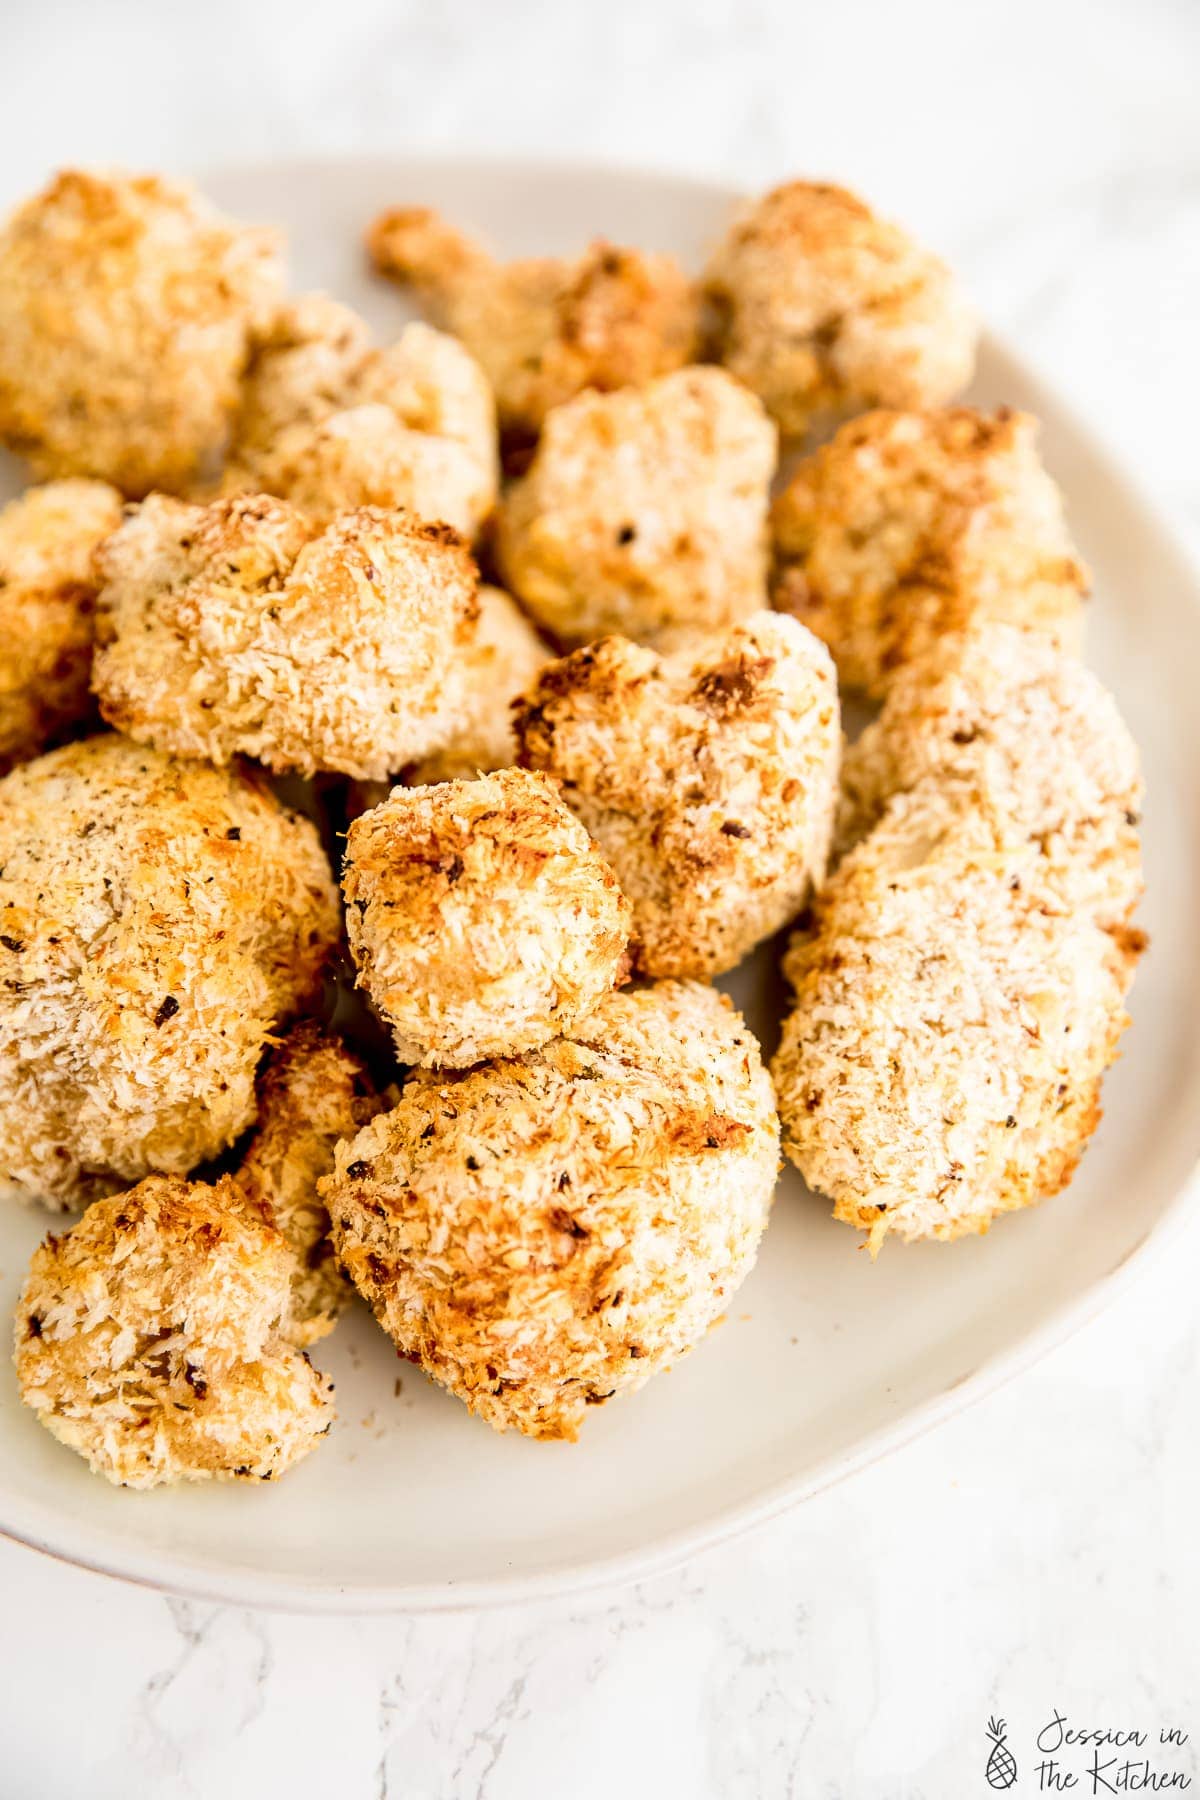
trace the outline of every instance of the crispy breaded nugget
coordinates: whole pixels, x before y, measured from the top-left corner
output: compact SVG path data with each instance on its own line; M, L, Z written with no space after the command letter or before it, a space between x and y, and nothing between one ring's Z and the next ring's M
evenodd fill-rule
M224 444L254 328L266 320L282 288L282 270L275 234L234 225L189 188L150 177L69 171L17 210L0 232L0 439L29 458L40 475L91 475L111 481L129 495L184 486Z
M101 548L94 685L104 717L131 737L178 754L223 763L238 754L252 755L276 770L330 770L376 779L448 742L459 716L462 655L475 626L477 572L463 543L448 526L425 524L406 514L366 508L343 515L320 532L287 502L263 496L233 497L202 507L152 495Z
M505 435L528 441L537 437L547 413L589 387L607 391L649 380L691 361L697 347L697 303L694 288L674 259L595 241L577 258L546 257L501 264L431 210L415 207L389 210L374 221L368 233L368 249L377 270L414 289L432 318L459 336L482 365L494 388Z
M17 762L33 756L89 718L93 708L90 692L95 596L92 561L95 548L121 521L122 502L117 490L101 482L68 480L31 488L0 511L0 775Z
M513 703L532 682L553 654L511 597L500 588L481 583L478 592L479 613L475 633L461 661L462 699L452 737L443 748L399 770L395 779L348 783L345 796L348 819L386 801L396 780L414 786L470 777L511 767L517 760L517 747L513 724Z
M564 798L598 840L634 907L635 959L641 973L708 977L733 967L752 947L795 915L824 874L836 800L841 737L835 673L826 648L791 619L764 612L722 635L666 658L615 637L548 665L516 709L521 761L560 780Z
M16 1315L16 1365L22 1398L52 1434L114 1484L144 1490L167 1482L238 1478L275 1479L310 1451L333 1422L332 1384L277 1334L288 1301L290 1257L282 1238L231 1179L214 1186L154 1176L128 1192L96 1202L67 1234L48 1237L34 1255Z
M265 491L289 499L318 524L360 506L402 507L430 521L443 520L468 537L474 535L495 504L498 476L495 406L484 372L457 340L422 324L411 324L388 348L372 348L366 326L352 310L318 293L285 304L254 348L223 486L228 491Z
M63 747L16 769L0 782L0 1193L65 1207L108 1193L153 1171L182 1175L229 1144L254 1119L254 1072L270 1031L312 997L339 930L336 889L314 826L285 811L263 783L242 770L223 771L174 759L111 735Z
M1054 1194L1068 1181L1100 1117L1099 1086L1127 1021L1123 1003L1144 940L1125 925L1104 930L1085 912L1064 912L1036 840L1016 837L1007 815L990 813L987 793L955 778L925 783L893 800L877 828L846 858L817 906L814 928L797 935L784 967L796 994L772 1068L788 1153L812 1187L832 1198L836 1217L868 1231L873 1252L888 1234L945 1239L985 1230L996 1216Z
M802 438L812 423L875 406L918 407L944 404L967 386L973 371L978 326L948 268L894 225L880 219L856 196L840 187L793 180L743 209L709 263L704 285L717 317L714 347L720 360L761 397L787 438Z
M338 1267L329 1233L328 1213L317 1192L317 1179L333 1171L337 1141L354 1136L382 1105L364 1064L339 1037L326 1034L311 1020L296 1026L268 1059L257 1083L257 1124L235 1178L282 1235L292 1256L290 1303L278 1330L289 1343L303 1349L329 1333L353 1291Z
M512 704L553 655L514 600L503 589L484 584L478 590L479 614L475 635L462 661L463 696L454 733L445 747L402 771L404 782L414 785L467 777L511 767L516 761L517 746L513 727Z
M409 1078L398 1103L337 1152L337 1173L322 1185L342 1263L398 1347L494 1427L543 1438L574 1438L589 1407L637 1388L702 1338L752 1267L767 1219L778 1168L778 1128L771 1089L753 1037L725 996L696 984L663 983L637 992L610 995L573 1033L519 1059L489 1062L454 1077L424 1071Z
M848 756L851 817L866 834L842 861L784 964L796 996L773 1068L788 1153L813 1187L833 1198L837 1217L868 1229L873 1250L887 1236L950 1238L986 1228L993 1217L1051 1195L1067 1182L1099 1118L1099 1087L1127 1021L1123 1001L1145 940L1128 922L1142 885L1136 826L1140 792L1136 752L1115 709L1095 679L1037 634L992 625L902 671L877 724Z
M537 453L526 476L513 487L499 515L497 554L507 584L543 625L565 643L580 643L612 631L663 649L743 618L766 604L768 492L776 457L776 432L757 400L723 371L712 368L690 368L614 394L586 393L549 414Z
M836 841L843 849L862 837L879 819L892 795L931 779L963 778L989 797L991 805L1044 845L1044 877L1056 883L1063 907L1088 909L1102 926L1126 923L1140 897L1142 884L1138 827L1142 793L1138 752L1113 699L1094 674L1040 633L989 623L944 639L920 662L899 672L880 715L846 752Z
M776 554L775 605L791 612L831 646L844 684L881 696L899 667L931 649L940 637L988 618L1038 626L1066 649L1078 649L1088 577L1068 534L1060 493L1036 453L1037 420L1004 408L992 414L961 408L921 413L875 411L843 426L832 441L804 462L771 510Z
M362 985L392 1029L401 1062L460 1068L487 1056L517 1054L565 1032L627 974L630 909L607 862L547 778L513 769L475 779L393 791L389 799L350 824L343 878L350 946Z

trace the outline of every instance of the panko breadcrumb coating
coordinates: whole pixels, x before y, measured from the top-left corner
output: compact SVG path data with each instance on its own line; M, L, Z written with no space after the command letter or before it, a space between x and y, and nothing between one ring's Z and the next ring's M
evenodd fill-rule
M29 759L88 719L93 707L90 691L95 595L92 564L94 549L121 522L122 502L116 490L103 482L66 480L31 488L0 510L0 775L17 762Z
M330 1333L353 1291L338 1267L329 1233L329 1216L317 1192L318 1179L334 1170L334 1150L340 1139L353 1137L382 1105L364 1063L337 1037L325 1035L314 1022L300 1023L270 1056L257 1084L257 1125L236 1175L237 1182L281 1233L292 1256L290 1303L279 1329L288 1342L301 1349Z
M28 458L42 476L83 475L108 479L128 495L184 487L224 445L253 331L267 320L282 288L282 269L275 233L239 227L216 211L191 188L152 177L67 171L17 210L0 231L0 440Z
M859 198L841 187L793 180L743 209L709 263L704 286L717 316L714 346L720 361L759 395L787 438L802 438L813 424L875 406L924 407L945 404L966 387L973 373L978 326L949 269L896 226L877 217Z
M849 850L784 964L796 996L773 1067L787 1151L811 1185L834 1199L836 1216L868 1230L873 1251L887 1236L953 1238L1057 1191L1069 1178L1099 1118L1099 1085L1127 1021L1123 1003L1145 940L1128 922L1142 888L1136 817L1141 795L1136 751L1111 701L1094 678L1038 634L995 624L941 644L933 656L901 671L881 716L847 757Z
M543 257L502 264L428 208L412 207L388 210L371 224L367 245L376 269L414 290L434 320L459 336L484 368L495 390L502 429L510 440L529 442L537 437L547 413L588 388L608 391L650 380L690 362L697 348L697 302L694 288L675 259L595 241L577 258Z
M522 762L558 778L564 798L599 842L633 905L636 966L644 974L708 977L733 967L753 946L795 916L825 872L836 800L841 738L835 673L827 649L793 620L766 612L722 635L666 658L617 638L606 639L548 666L516 708Z
M278 771L335 771L378 779L448 742L460 717L462 655L470 642L477 613L475 567L462 541L448 526L425 524L407 514L362 508L319 530L288 502L264 496L241 496L198 506L155 495L146 500L101 549L94 684L105 719L130 736L180 755L224 763L237 754L251 755Z
M876 411L849 423L800 467L771 510L776 552L775 604L797 617L831 646L845 685L877 696L884 693L897 668L928 651L945 635L989 618L1041 627L1066 649L1078 649L1088 577L1069 536L1059 491L1036 453L1038 423L1030 415L1003 409L991 414L959 408L922 413Z
M846 848L874 827L893 794L954 776L968 781L988 797L992 809L1013 819L1014 828L1043 843L1045 877L1055 881L1064 909L1087 909L1103 927L1126 923L1142 892L1138 825L1143 791L1138 752L1113 699L1095 675L1040 633L990 623L942 640L930 654L898 674L880 715L845 753L837 839Z
M274 1480L310 1451L333 1422L332 1384L277 1333L289 1294L290 1255L282 1238L234 1182L226 1178L213 1186L154 1176L127 1192L96 1202L67 1234L48 1237L33 1257L16 1316L15 1357L22 1398L51 1433L114 1484L144 1490L167 1482L241 1478Z
M702 1338L754 1264L778 1172L778 1129L771 1088L754 1038L726 998L708 987L670 982L610 996L569 1035L519 1059L488 1062L455 1076L423 1072L409 1078L398 1102L337 1152L337 1173L322 1185L342 1263L398 1347L494 1427L542 1438L575 1438L587 1408L637 1388Z
M1099 1085L1127 1021L1123 1004L1144 940L1126 925L1104 930L1085 912L1064 911L1036 839L1017 835L1008 816L990 812L986 793L952 777L897 796L874 831L846 858L818 905L813 930L798 934L784 966L796 996L772 1067L788 1153L811 1186L833 1199L835 1217L866 1230L874 1252L886 1236L947 1239L986 1230L994 1217L1056 1193L1069 1179L1100 1117Z
M387 349L372 347L367 326L352 310L318 293L287 303L254 348L224 484L227 491L265 491L289 499L318 524L360 506L409 509L427 520L445 522L470 538L495 505L498 476L495 406L484 372L457 340L422 324L410 324Z
M497 557L507 584L540 623L564 643L581 643L610 632L665 649L748 616L766 604L768 494L778 450L774 428L756 399L721 369L689 368L613 394L585 393L549 414L530 470L511 490L499 514Z
M111 1192L152 1172L183 1174L229 1145L253 1120L255 1069L272 1028L314 997L339 928L336 888L314 826L284 810L262 782L249 774L181 762L113 735L64 746L16 769L0 782L0 1194L65 1208Z
M402 1063L462 1067L486 1057L521 1053L567 1031L627 974L630 909L607 862L547 778L513 769L475 779L395 790L386 802L354 820L349 829L343 878L349 940L361 984L392 1030Z
M478 592L479 613L475 633L461 661L462 698L452 736L444 747L397 772L396 780L415 786L470 777L512 767L518 758L513 722L513 703L553 655L512 597L500 588L481 583ZM345 798L348 818L352 818L387 799L395 780L349 782Z
M512 703L551 658L551 652L512 598L503 589L484 584L478 590L479 615L475 635L462 661L463 696L453 734L446 746L402 771L404 780L411 785L468 777L510 767L516 762L516 741L513 726Z

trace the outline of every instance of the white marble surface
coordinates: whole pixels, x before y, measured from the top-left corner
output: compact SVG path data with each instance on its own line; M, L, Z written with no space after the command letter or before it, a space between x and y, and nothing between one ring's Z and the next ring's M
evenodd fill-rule
M1200 1330L1195 1309L1200 1233L1194 1230L1100 1320L1014 1385L941 1431L774 1525L634 1590L514 1612L389 1621L294 1620L193 1605L122 1587L0 1543L0 1800L387 1795L389 1800L822 1796L834 1800L952 1800L986 1791L987 1714L1004 1715L1021 1770L1015 1793L1039 1792L1034 1741L1056 1708L1076 1725L1188 1730L1195 1743L1146 1749L1159 1773L1200 1778L1200 1565L1193 1546L1200 1503ZM1187 0L1025 0L989 9L944 0L828 6L755 0L450 0L351 0L310 12L282 2L179 9L59 3L5 8L0 198L14 197L62 160L117 161L181 169L260 154L397 147L575 153L732 175L752 185L798 170L842 177L906 219L961 265L988 315L1075 398L1200 549L1200 485L1190 411L1200 389L1200 110L1200 12ZM1087 1751L1066 1751L1062 1765L1088 1794Z

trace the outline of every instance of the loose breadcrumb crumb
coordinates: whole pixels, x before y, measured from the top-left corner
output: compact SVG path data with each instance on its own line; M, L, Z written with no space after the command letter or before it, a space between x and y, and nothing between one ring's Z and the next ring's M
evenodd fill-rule
M401 1062L460 1067L493 1055L518 1054L568 1030L627 974L630 909L611 868L547 778L514 769L479 778L395 791L386 802L356 819L349 830L343 880L350 946L361 984L392 1029Z
M771 1204L778 1167L778 1129L770 1086L754 1039L725 996L698 984L665 983L609 997L570 1034L518 1059L489 1062L453 1076L424 1071L409 1078L398 1103L337 1152L337 1173L322 1185L343 1264L398 1347L494 1427L542 1438L574 1438L589 1407L636 1389L701 1339L752 1267Z
M241 769L226 771L178 761L113 735L62 747L16 769L0 782L0 1194L64 1208L113 1191L153 1171L182 1175L228 1146L253 1119L255 1069L272 1028L312 999L339 929L336 889L314 826L284 810L262 782Z
M115 1485L144 1489L174 1481L277 1478L312 1449L333 1422L332 1384L276 1333L289 1293L289 1254L280 1236L228 1178L213 1187L154 1176L130 1191L93 1204L79 1223L61 1237L49 1236L34 1254L16 1316L15 1359L22 1398L51 1433Z
M743 625L666 658L617 638L606 639L548 666L515 709L522 761L559 779L565 799L601 845L634 907L635 963L643 974L708 977L733 967L754 945L794 917L824 874L833 822L841 741L837 689L832 662L824 646L791 619L763 612Z

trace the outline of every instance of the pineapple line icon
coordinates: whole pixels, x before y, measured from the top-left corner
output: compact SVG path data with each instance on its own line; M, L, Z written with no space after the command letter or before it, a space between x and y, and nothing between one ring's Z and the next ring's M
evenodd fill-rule
M986 1779L992 1790L1009 1790L1015 1785L1018 1771L1016 1761L1005 1739L1005 1721L991 1717L987 1724L987 1733L992 1745L986 1767Z

